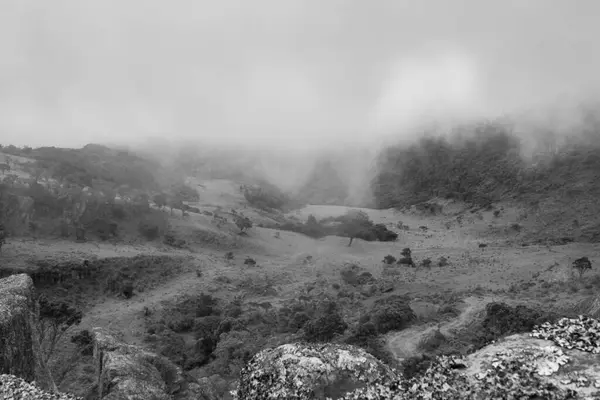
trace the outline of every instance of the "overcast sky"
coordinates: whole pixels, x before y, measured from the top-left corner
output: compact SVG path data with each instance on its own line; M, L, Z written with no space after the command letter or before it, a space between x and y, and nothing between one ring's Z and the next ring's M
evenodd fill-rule
M97 0L0 0L0 143L79 146L89 142L123 141L151 136L210 139L219 143L268 143L279 146L322 145L337 141L368 141L393 131L400 135L416 121L433 116L462 116L499 113L569 95L574 99L593 94L600 88L600 54L598 50L600 2L596 0L369 0Z

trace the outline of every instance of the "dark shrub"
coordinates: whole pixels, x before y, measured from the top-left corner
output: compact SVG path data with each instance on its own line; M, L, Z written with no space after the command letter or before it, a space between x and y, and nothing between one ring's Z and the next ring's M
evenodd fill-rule
M169 232L164 235L163 243L169 246L180 249L185 247L186 245L186 241L182 239L176 237L175 233L173 232Z
M193 328L195 335L197 339L204 337L210 337L216 339L218 338L217 333L220 326L223 320L220 316L207 316L203 317L194 319L194 323Z
M210 295L205 294L201 293L195 301L196 303L196 317L204 317L212 315L216 311L215 306L217 303L216 299L215 299Z
M384 257L383 262L386 264L390 265L396 262L397 261L395 257L391 255L388 255Z
M182 333L189 332L193 329L194 325L194 319L188 315L184 315L180 313L170 313L164 317L163 321L166 326L174 332L178 333Z
M375 237L377 241L388 242L392 241L396 241L398 237L398 234L394 232L389 230L384 224L375 224L372 229L373 234Z
M476 348L479 348L494 340L508 335L527 332L530 332L534 326L547 322L554 322L560 317L556 314L533 309L520 305L512 307L504 303L489 303L486 307L486 316L482 324L479 332L474 333L474 337L472 341Z
M386 298L377 300L372 308L371 315L371 320L374 324L380 334L386 333L392 330L401 330L406 328L410 323L416 319L416 315L410 307L408 300L404 297L397 295L393 295Z
M182 336L175 333L169 330L166 330L158 335L158 337L152 346L157 353L164 356L173 362L180 366L184 366L187 358L185 342Z
M289 327L294 333L298 330L303 328L310 318L305 312L296 312L289 321Z
M401 367L402 372L405 379L416 378L424 374L431 365L434 360L432 356L425 355L407 358L403 361Z
M334 338L338 334L343 334L348 326L343 319L337 308L337 303L330 301L320 304L320 308L316 316L304 325L305 338L307 341L318 342L326 342Z
M375 280L371 273L367 272L360 272L360 267L354 264L352 264L345 267L340 273L343 281L347 284L354 286L364 285L365 284L374 282Z
M160 234L160 229L158 225L147 221L141 221L138 225L138 230L141 235L145 238L149 240L155 240Z
M77 345L82 355L92 355L93 351L93 337L89 330L85 329L75 335L71 337L71 342Z
M122 292L123 296L127 299L131 298L133 295L134 286L132 281L128 280L123 283Z

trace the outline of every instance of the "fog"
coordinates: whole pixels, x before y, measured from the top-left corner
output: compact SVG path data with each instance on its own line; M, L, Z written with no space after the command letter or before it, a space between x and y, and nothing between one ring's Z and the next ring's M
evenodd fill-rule
M594 95L599 88L600 53L594 51L600 29L594 17L600 14L600 3L593 0L566 1L536 0L523 1L459 0L390 1L334 0L178 1L138 0L57 0L50 2L27 0L4 0L0 2L0 142L21 145L79 146L91 142L129 143L144 141L148 136L192 140L221 145L248 145L278 149L323 149L340 143L363 146L391 137L404 139L413 135L410 127L429 119L452 120L497 115L563 101L565 97L577 100Z

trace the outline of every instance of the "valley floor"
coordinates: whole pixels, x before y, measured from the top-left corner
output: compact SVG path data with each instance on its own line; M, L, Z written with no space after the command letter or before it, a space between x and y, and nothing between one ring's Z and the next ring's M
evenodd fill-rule
M63 260L114 257L131 257L139 254L184 255L188 261L180 273L164 278L157 284L135 292L131 300L108 294L92 301L85 311L81 329L103 326L119 332L129 344L143 344L146 333L146 312L158 312L166 304L174 302L186 295L205 292L221 299L230 299L243 294L245 302L269 302L274 306L307 293L307 287L316 285L326 291L334 284L343 284L339 273L347 264L356 264L379 280L394 285L393 294L407 294L413 299L411 305L420 322L412 328L386 334L387 347L400 360L419 354L419 342L437 328L446 337L457 335L484 312L486 304L493 301L536 305L555 310L564 309L595 293L600 277L595 269L581 280L573 278L570 265L574 259L585 256L593 260L600 258L600 246L579 243L557 246L520 245L518 234L490 235L491 227L507 226L514 222L508 213L506 217L494 218L491 212L480 212L481 218L473 218L459 225L453 215L425 216L410 212L403 213L393 210L365 210L374 222L386 224L400 234L398 241L387 243L356 240L349 248L347 238L329 237L317 240L296 233L281 231L277 238L275 230L254 226L246 236L239 236L233 223L216 228L205 215L193 214L187 221L176 215L171 220L183 233L197 229L231 238L234 247L220 246L214 241L207 242L195 241L191 234L186 238L190 245L189 249L176 250L155 242L144 245L115 245L104 243L76 243L59 240L9 239L0 256L3 267L21 265L25 268L39 259ZM240 208L243 200L235 189L237 185L224 182L204 182L204 189L214 191L201 197L219 204L223 209ZM417 263L428 257L432 260L432 268L387 267L381 260L388 254L398 257L404 247L410 247ZM312 213L317 219L344 214L346 207L313 205L289 214L304 220ZM459 316L444 320L435 320L442 298L458 297ZM275 290L261 293L254 288L269 280ZM376 298L366 295L361 299L365 310ZM201 209L214 211L214 204L195 204ZM257 266L244 265L246 256L257 260ZM441 268L436 264L444 256L449 264ZM233 251L235 258L227 261L224 256L227 251ZM396 230L398 222L409 226L409 230ZM245 211L255 217L252 210Z

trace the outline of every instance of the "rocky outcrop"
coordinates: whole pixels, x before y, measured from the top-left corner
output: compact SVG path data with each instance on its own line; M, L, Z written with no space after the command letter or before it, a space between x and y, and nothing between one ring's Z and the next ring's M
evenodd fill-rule
M35 327L35 293L32 279L27 274L19 274L0 280L0 374L9 374L18 376L28 381L35 380L36 364L36 358L34 353L33 338Z
M47 368L41 364L37 327L38 321L38 311L33 280L26 274L16 274L0 280L0 398L6 398L17 399L22 398L33 399L38 397L27 397L27 393L34 392L43 394L42 389L56 389ZM43 398L62 398L45 393ZM27 383L34 381L38 382L39 386L32 386Z
M51 393L47 392L35 385L13 375L0 375L0 399L23 400L83 400L80 398L69 394L59 393Z
M236 399L335 399L339 400L362 399L449 399L534 398L547 399L598 398L600 394L600 322L590 318L581 317L576 319L563 318L554 324L546 323L537 327L529 334L512 335L489 345L466 357L440 357L433 361L426 371L418 377L407 379L362 350L353 347L330 344L290 344L258 352L242 371L237 390L233 394Z
M94 339L94 357L98 379L98 398L105 400L169 400L173 399L184 400L214 400L218 398L213 390L206 382L202 385L183 374L180 368L165 358L140 347L126 344L122 342L107 330L96 327L93 331Z
M293 343L259 352L242 371L238 388L234 393L234 398L241 400L278 399L339 399L350 393L360 393L382 382L393 382L397 377L390 368L362 349L348 345L326 344L309 344Z

